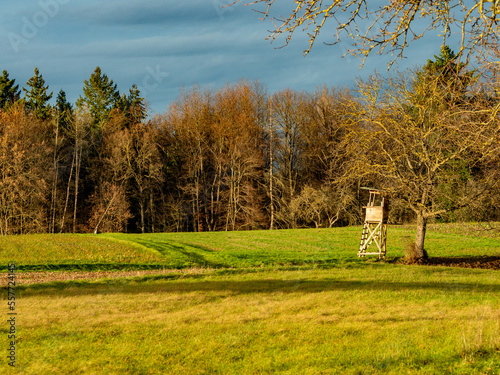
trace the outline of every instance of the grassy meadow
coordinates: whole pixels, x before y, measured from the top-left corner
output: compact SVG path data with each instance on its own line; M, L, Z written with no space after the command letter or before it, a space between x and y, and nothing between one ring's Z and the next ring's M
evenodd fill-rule
M326 229L305 229L270 231L182 233L148 234L107 234L91 235L71 234L11 236L2 237L0 244L0 270L6 272L8 263L14 262L21 271L135 269L152 269L157 268L182 269L194 267L217 268L235 268L304 265L344 266L348 264L360 264L357 255L361 233L361 227ZM476 230L469 226L437 225L429 229L425 245L431 256L490 256L500 255L500 239ZM387 259L394 260L403 256L405 246L414 236L413 227L394 226L389 228Z
M17 287L17 364L15 372L0 362L0 373L39 374L443 374L500 374L500 279L496 270L489 270L403 265L394 261L403 256L405 245L413 235L412 227L390 227L388 237L388 262L377 261L374 257L357 259L361 227L346 228L274 231L129 235L120 234L5 237L0 243L1 264L17 263L21 270L63 270L137 268L169 268L181 270L167 274L111 279L58 282ZM500 256L500 241L486 232L468 232L455 226L429 227L426 246L431 256ZM7 346L7 327L5 323L0 330ZM3 302L7 314L7 301L4 293Z

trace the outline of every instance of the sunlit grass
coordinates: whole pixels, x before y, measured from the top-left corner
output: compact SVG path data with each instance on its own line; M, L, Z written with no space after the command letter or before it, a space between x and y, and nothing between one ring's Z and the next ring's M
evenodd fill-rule
M222 268L269 267L280 265L305 265L312 264L336 267L343 267L351 263L372 262L373 258L358 260L357 255L362 227L349 227L345 228L234 232L145 234L59 235L6 236L0 243L0 263L5 270L6 264L13 262L27 270L56 269L105 269L138 268L149 266L164 268L188 268L193 267ZM430 256L500 256L500 239L467 235L448 225L442 225L434 229L429 229L426 240L426 248ZM387 250L387 260L394 260L403 256L406 244L414 238L414 228L410 227L391 226L388 231Z
M42 235L4 236L0 240L0 263L4 265L10 263L15 263L19 265L42 265L104 263L118 263L122 264L133 263L149 263L161 261L162 257L151 249L142 248L137 244L112 241L93 235L59 234L55 235L44 234Z
M169 280L152 280L148 277L109 282L100 281L63 288L61 284L24 289L19 298L19 373L32 374L98 374L272 374L276 373L293 374L399 374L403 373L450 374L497 374L500 370L500 281L495 271L416 267L374 264L362 267L337 268L333 270L264 271L225 275L220 271L200 277Z
M459 222L457 223L450 223L442 224L438 223L434 224L430 224L426 227L432 232L436 232L452 234L463 235L470 237L487 237L496 239L500 239L500 223L496 222L467 222L463 223Z

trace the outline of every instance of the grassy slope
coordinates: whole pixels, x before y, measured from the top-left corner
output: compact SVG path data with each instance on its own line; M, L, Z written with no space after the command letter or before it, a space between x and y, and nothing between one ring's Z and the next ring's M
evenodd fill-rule
M1 259L35 265L49 255L52 264L121 264L161 264L180 268L196 265L237 268L229 270L221 269L202 274L179 273L172 275L88 282L61 282L18 289L18 374L275 374L380 374L500 374L500 279L497 271L397 265L356 258L360 227L354 228L259 232L139 235L55 236L8 237L0 246L11 249L10 255L0 252ZM462 236L441 228L428 234L427 249L436 256L499 255L500 243L494 239ZM402 256L404 243L414 234L409 228L397 227L389 230L389 257ZM313 267L293 269L292 264L307 264L312 261L333 266L326 269ZM0 365L0 374L9 371L4 360ZM0 325L0 336L5 337L8 328ZM13 241L17 243L17 252L12 252Z
M48 235L18 236L3 237L0 246L0 263L5 271L7 263L14 262L24 270L43 269L82 269L137 268L186 268L196 266L216 268L226 267L237 268L246 267L307 264L342 265L353 262L358 263L357 253L361 227L348 228L268 231L201 233L181 233L137 235L129 234L77 235L66 234L53 236ZM500 255L500 240L481 237L474 237L436 231L428 231L426 246L431 256L463 256ZM401 227L390 227L388 237L388 258L402 257L405 244L413 237L413 229Z
M81 267L103 264L117 265L140 264L148 264L163 261L163 257L150 249L143 248L133 243L123 243L119 241L113 241L93 235L61 234L53 235L46 234L42 235L10 236L2 238L0 244L0 263L5 270L7 263L14 263L20 267L30 266L36 270L37 266L56 269L61 265Z

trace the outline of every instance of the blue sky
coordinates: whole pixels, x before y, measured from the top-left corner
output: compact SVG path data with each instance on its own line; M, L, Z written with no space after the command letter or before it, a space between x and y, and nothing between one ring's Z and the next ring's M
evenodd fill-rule
M0 46L2 51L0 70L7 70L21 87L33 74L34 66L38 67L55 96L60 89L65 90L70 101L74 102L82 92L83 83L98 65L117 84L120 91L125 93L135 83L140 87L154 113L163 113L183 88L188 89L194 85L217 88L241 79L258 80L267 86L270 93L287 88L312 91L319 86L353 85L356 78L367 76L375 71L385 72L389 56L371 56L363 69L359 71L359 61L353 57L341 58L348 45L327 46L321 42L330 41L329 36L333 33L325 29L310 54L304 57L302 52L307 46L305 35L297 35L289 46L278 50L281 40L272 44L265 39L273 25L269 21L263 22L251 8L239 4L230 8L220 9L230 0L85 0L24 0L3 4L0 19ZM411 46L405 59L395 67L402 69L424 64L426 60L439 52L439 38L427 38ZM285 14L287 2L279 2L275 12Z

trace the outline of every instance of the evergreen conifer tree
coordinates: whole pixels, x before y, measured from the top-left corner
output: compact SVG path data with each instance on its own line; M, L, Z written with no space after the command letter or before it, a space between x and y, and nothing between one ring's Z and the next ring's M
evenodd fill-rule
M57 96L56 101L55 109L59 115L59 119L60 123L64 129L67 129L73 115L73 109L71 103L67 102L66 93L62 90L60 90Z
M144 98L140 96L140 91L135 83L129 91L129 95L122 94L117 105L118 108L124 113L127 118L129 122L139 122L145 119L146 115L146 110L144 100Z
M58 94L56 100L56 109L61 113L68 112L72 113L72 107L71 103L68 102L67 99L65 91L61 89Z
M25 102L25 107L27 111L32 113L38 118L42 119L46 119L50 115L51 107L48 101L52 98L53 94L51 91L48 95L48 86L46 86L45 82L37 67L35 67L34 71L35 75L28 80L27 84L27 88L22 87L25 94L24 100Z
M76 103L77 107L82 108L86 107L93 117L93 125L96 127L101 127L102 125L108 118L110 111L118 105L120 100L120 96L116 85L113 81L109 79L107 75L102 73L100 67L96 67L89 79L84 81L83 94L78 99Z
M8 106L19 100L20 95L19 86L15 84L15 79L10 80L8 72L5 69L2 76L0 76L0 109L4 109Z
M465 96L466 91L472 80L475 72L474 70L468 70L465 64L458 61L458 57L448 45L441 47L440 55L434 55L434 61L428 59L426 64L417 74L418 79L417 84L424 83L428 83L434 80L437 84L437 88L441 91L443 102L448 103L456 103L459 101L468 100Z
M137 121L141 121L145 119L146 115L146 110L144 101L145 99L140 95L140 91L135 83L129 91L128 101L129 105L129 110L132 117Z

